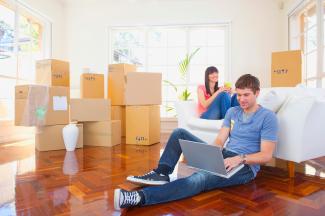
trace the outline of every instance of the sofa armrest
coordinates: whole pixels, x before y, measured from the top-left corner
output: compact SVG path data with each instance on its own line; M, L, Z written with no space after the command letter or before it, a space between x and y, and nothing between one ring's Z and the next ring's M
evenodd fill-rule
M192 117L198 117L197 107L197 103L194 101L177 101L176 103L175 101L175 106L177 115L178 123L178 127L185 128L187 128L187 121Z
M324 145L325 139L322 131L325 126L325 115L323 110L325 109L325 102L309 96L291 96L285 103L277 114L279 122L279 141L276 147L275 157L282 159L296 162L300 162L321 156L325 154L325 149Z

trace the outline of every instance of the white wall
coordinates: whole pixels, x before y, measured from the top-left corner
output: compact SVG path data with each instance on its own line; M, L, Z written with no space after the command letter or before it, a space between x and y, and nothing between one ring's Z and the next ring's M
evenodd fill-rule
M53 58L62 59L67 59L65 46L66 48L65 31L65 18L64 7L60 0L19 0L46 17L52 24L52 56Z
M222 21L232 21L231 75L233 83L242 73L251 73L257 75L261 80L262 86L270 86L271 52L287 49L286 22L287 16L284 10L279 8L279 0L166 0L122 0L118 1L110 0L69 0L65 2L66 16L67 55L71 62L71 69L76 78L72 82L72 87L79 87L79 75L84 67L89 67L96 72L107 72L108 54L108 26L125 25L158 24L208 23Z

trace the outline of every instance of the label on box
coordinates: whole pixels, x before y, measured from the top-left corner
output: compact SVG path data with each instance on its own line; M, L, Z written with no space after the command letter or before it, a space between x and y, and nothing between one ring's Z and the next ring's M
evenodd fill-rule
M65 96L53 96L53 110L56 111L66 111L68 107L67 101L67 97Z
M52 75L53 78L56 79L62 79L63 77L63 73L61 72L54 72Z

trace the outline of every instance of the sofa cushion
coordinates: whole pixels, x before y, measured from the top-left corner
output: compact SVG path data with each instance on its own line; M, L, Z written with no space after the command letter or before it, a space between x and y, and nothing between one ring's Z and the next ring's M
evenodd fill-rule
M284 102L286 98L286 94L285 94L282 92L274 90L271 90L263 96L262 97L259 101L259 104L268 109L272 110L273 112L277 112L280 108L281 106Z
M222 125L223 121L224 120L210 120L202 119L194 117L191 117L188 121L188 127L194 130L201 130L214 132L218 132L218 129L219 131Z

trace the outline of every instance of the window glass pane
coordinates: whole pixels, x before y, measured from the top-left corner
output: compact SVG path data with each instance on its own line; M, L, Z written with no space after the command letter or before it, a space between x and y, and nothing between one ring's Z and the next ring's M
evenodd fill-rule
M203 65L191 65L189 69L190 81L191 84L204 84L205 75L205 71L207 67L208 66L201 64Z
M208 45L207 44L207 34L206 29L202 28L195 28L189 31L190 44L193 46L200 46L200 47Z
M306 46L306 52L308 53L312 51L317 49L317 29L315 25L313 28L309 29L306 33L306 37L307 41Z
M214 29L208 29L207 32L207 45L210 46L224 46L225 44L225 30L223 29L218 29L212 28Z
M167 102L163 101L161 106L160 107L160 113L161 117L167 117Z
M193 57L191 61L191 65L203 65L201 64L207 65L208 59L208 48L206 47L190 47L191 52L195 51L198 48L200 48L198 52Z
M304 22L305 28L309 28L315 25L316 25L317 20L316 13L316 7L315 2L313 2L309 5L311 6L306 6L309 7L305 12L304 14L305 16Z
M167 86L167 92L168 98L165 100L170 101L177 101L179 94L181 93L178 89L179 89L179 86L177 86L177 90L179 91L176 92L175 90L172 86L168 85L170 86Z
M162 100L165 101L168 99L168 91L169 85L168 85L164 83L163 82L162 91Z
M14 98L14 94L15 94L14 88L16 84L16 80L14 79L10 79L0 78L0 84L1 88L0 95L0 99L5 99Z
M184 80L181 79L179 72L178 66L167 66L167 72L166 70L167 77L166 77L168 81L169 81L177 85L177 84L181 84L184 83Z
M225 48L220 46L218 47L208 47L207 50L207 61L209 65L224 64L225 64Z
M185 47L186 45L186 30L184 29L168 29L167 32L167 42L168 46L173 47Z
M325 78L323 78L322 81L322 88L325 88Z
M31 17L19 16L19 51L22 52L27 52L40 53L41 49L41 44L42 28L41 24L32 18Z
M316 88L316 84L317 84L316 80L309 80L311 81L307 81L307 87L314 88Z
M174 65L178 65L183 58L184 60L184 58L186 54L186 48L184 47L168 47L167 52L167 63L169 66Z
M40 59L44 58L42 46L42 41L43 29L41 24L35 19L30 16L19 16L19 36L18 69L18 74L19 78L28 80L33 81L35 80L35 62Z
M0 74L3 75L12 77L16 77L16 58L14 54L14 33L15 19L15 15L13 11L3 5L0 4Z
M151 47L166 47L167 45L167 34L166 30L162 29L152 29L148 31L148 46Z
M137 30L127 30L123 31L113 31L113 63L129 63L138 65L140 67L145 65L145 53L144 44L145 36L143 31Z
M167 48L163 47L156 47L152 48L148 48L148 64L149 66L166 65L167 63Z
M317 54L315 50L314 52L310 53L307 55L306 56L306 70L307 78L314 77L316 76L317 72Z

